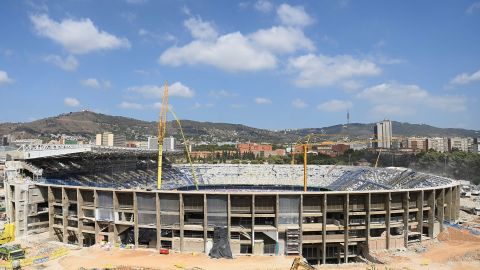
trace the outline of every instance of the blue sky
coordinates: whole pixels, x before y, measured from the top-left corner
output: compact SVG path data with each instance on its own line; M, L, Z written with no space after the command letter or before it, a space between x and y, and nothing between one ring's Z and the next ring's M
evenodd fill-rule
M28 121L71 111L87 110L148 120L157 120L164 80L168 80L170 87L170 103L179 118L203 121L238 123L269 129L319 127L346 122L346 111L350 111L350 122L375 122L385 118L414 123L425 123L442 127L480 128L480 1L253 1L171 1L135 0L113 1L20 1L0 1L0 122Z

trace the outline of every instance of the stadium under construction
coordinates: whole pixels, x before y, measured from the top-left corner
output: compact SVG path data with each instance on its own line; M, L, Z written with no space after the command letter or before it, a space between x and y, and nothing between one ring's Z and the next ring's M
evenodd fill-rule
M456 222L459 218L460 186L452 179L418 172L405 168L378 168L353 166L309 165L306 171L309 181L304 191L304 167L300 165L255 165L211 164L173 165L164 160L162 189L157 189L157 151L74 145L43 145L39 146L25 146L8 153L5 165L5 186L8 218L15 223L18 238L47 231L52 239L85 247L104 241L155 249L166 248L180 252L209 252L212 248L215 227L226 227L228 239L233 255L252 254L256 255L269 254L273 255L300 254L313 264L335 263L353 261L359 257L367 257L370 250L403 248L412 243L434 239L444 228L444 222Z

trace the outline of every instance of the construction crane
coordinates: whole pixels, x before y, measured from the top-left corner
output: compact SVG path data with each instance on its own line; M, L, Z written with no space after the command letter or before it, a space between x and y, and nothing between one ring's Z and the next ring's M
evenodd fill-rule
M158 127L158 159L157 182L157 189L161 189L162 183L162 172L163 150L163 143L166 131L167 118L168 106L168 84L166 81L164 85L164 90L161 107L160 112Z

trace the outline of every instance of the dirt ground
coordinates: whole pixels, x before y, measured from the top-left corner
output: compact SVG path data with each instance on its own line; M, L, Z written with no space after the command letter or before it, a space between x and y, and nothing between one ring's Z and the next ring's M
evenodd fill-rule
M294 258L282 256L240 256L234 259L211 259L204 254L181 254L175 253L167 255L161 255L154 251L141 249L131 250L114 248L109 250L97 246L78 250L74 250L67 256L57 260L48 262L41 265L33 266L26 269L62 269L71 270L101 268L109 268L121 266L133 267L123 269L146 269L176 270L180 269L203 270L244 270L248 269L271 270L289 269ZM326 265L316 267L320 269L341 269L348 270L352 269L383 270L431 269L448 270L480 270L480 237L449 227L445 232L439 235L438 240L427 245L419 244L404 251L384 251L373 254L386 264L373 265L364 263L352 263L340 265Z

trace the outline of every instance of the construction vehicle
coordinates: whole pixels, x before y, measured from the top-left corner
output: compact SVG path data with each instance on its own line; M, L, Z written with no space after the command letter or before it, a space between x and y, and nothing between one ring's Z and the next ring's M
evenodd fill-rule
M0 248L0 259L11 262L23 259L25 258L25 252L19 244L14 244L16 245L1 245Z
M15 240L15 227L14 223L8 223L4 225L4 227L3 231L0 236L0 245L2 245L11 242Z
M301 257L296 257L293 262L291 267L290 270L298 270L302 269L307 270L315 270L315 268L308 263L305 258Z

